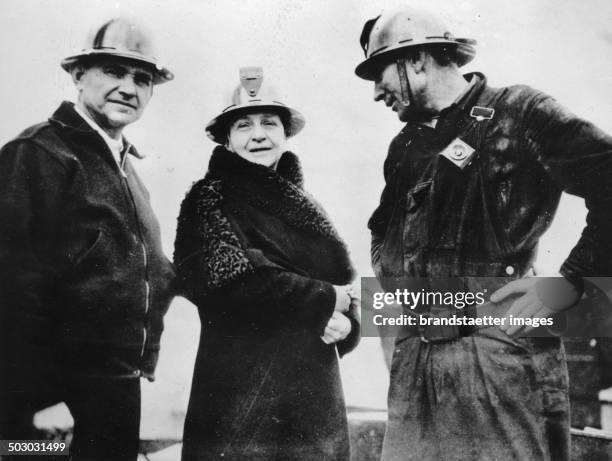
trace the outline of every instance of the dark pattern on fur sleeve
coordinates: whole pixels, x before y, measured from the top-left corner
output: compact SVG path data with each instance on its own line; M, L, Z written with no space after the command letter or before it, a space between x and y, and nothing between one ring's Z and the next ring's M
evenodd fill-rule
M221 181L206 177L194 185L182 203L178 223L174 257L179 275L182 291L193 298L204 292L216 289L231 283L243 275L254 271L239 240L221 209L222 196L221 191Z

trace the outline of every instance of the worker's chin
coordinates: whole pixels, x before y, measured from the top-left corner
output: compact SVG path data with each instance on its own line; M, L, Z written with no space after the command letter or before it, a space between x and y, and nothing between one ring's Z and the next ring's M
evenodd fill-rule
M398 103L395 107L397 115L400 121L404 122L408 122L413 120L413 116L411 106L399 103Z

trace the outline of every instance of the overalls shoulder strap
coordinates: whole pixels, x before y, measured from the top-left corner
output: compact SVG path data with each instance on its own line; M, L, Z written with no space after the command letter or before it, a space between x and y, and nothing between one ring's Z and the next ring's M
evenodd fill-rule
M469 136L471 145L481 154L487 127L495 117L496 106L504 91L490 88L485 86L484 90L478 99L476 104L470 108L469 114L473 121L465 128L462 138Z

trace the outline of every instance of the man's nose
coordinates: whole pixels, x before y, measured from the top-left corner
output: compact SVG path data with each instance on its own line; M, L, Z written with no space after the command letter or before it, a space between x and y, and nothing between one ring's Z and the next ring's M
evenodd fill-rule
M127 74L121 79L119 87L119 92L125 97L131 98L136 95L136 84L134 80L134 76L131 74Z
M374 85L374 93L373 97L374 101L379 101L383 99L384 97L384 92L381 87L380 82L375 82Z

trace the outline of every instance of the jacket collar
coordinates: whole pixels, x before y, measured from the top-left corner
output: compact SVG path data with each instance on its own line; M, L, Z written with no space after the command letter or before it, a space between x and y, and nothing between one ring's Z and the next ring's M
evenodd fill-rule
M471 73L464 76L465 80L469 82L469 86L464 94L459 98L457 102L457 106L461 109L466 110L471 110L471 107L475 104L479 94L481 93L486 84L486 78L483 74L477 73Z
M49 119L50 123L57 125L63 128L77 133L85 137L94 137L103 141L99 134L77 113L74 107L74 103L67 101L63 101L59 107ZM127 152L137 158L144 158L129 141L124 138ZM106 142L103 143L106 147Z
M441 111L440 115L455 109L459 109L468 113L470 112L472 108L477 102L486 85L486 77L481 73L476 72L465 74L464 77L471 85L467 92L449 106Z

